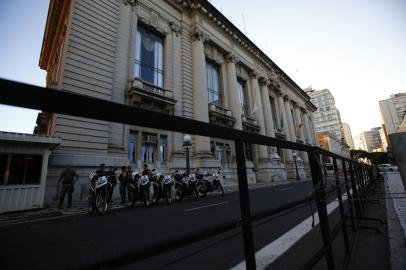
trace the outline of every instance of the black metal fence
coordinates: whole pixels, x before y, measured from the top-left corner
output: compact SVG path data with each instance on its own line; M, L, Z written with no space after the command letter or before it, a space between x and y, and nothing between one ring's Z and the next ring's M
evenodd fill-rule
M355 240L351 241L348 235L348 226L352 227L352 232L356 233L359 226L357 220L362 219L368 193L374 184L374 174L373 167L335 154L316 147L278 139L184 118L145 110L134 107L86 96L0 79L0 103L10 105L70 115L126 124L224 139L235 141L236 157L241 215L240 219L227 222L164 242L129 251L114 258L99 262L95 264L82 265L82 269L98 269L102 267L116 267L125 265L226 232L241 227L244 240L243 244L246 269L256 269L254 242L252 223L271 216L283 213L293 208L315 202L319 218L323 245L301 268L311 270L324 256L329 270L335 269L335 255L332 248L333 241L342 230L347 257L347 266ZM312 194L306 198L295 201L271 210L264 211L253 215L251 213L244 148L244 143L249 143L283 148L307 152L314 189ZM320 155L332 157L334 170L335 186L331 189L326 189ZM340 219L336 227L330 228L329 217L327 210L327 198L331 198L332 194L339 204ZM345 210L343 195L346 194L348 206Z

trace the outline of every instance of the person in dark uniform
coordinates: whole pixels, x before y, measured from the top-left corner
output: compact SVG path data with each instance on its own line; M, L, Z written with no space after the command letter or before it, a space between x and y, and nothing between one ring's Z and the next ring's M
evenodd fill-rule
M68 206L66 207L70 208L72 205L72 194L74 191L74 185L79 178L79 175L69 166L63 170L60 176L58 183L58 187L60 187L60 200L58 208L61 209L63 204L63 203L66 193L68 193Z
M121 199L120 205L121 204L125 204L127 195L127 187L129 179L129 172L126 166L122 166L120 175L118 176L119 184L119 188Z
M117 183L117 177L115 173L115 172L117 168L113 169L113 167L109 167L109 169L105 172L105 176L107 176L107 179L111 185L111 189L108 192L107 201L110 203L112 203L112 197L114 190L115 187Z
M105 176L106 174L105 164L103 163L99 165L99 168L96 172L96 173L98 177Z
M143 167L142 176L146 175L149 176L150 179L152 175L152 171L149 169L147 164L144 164Z

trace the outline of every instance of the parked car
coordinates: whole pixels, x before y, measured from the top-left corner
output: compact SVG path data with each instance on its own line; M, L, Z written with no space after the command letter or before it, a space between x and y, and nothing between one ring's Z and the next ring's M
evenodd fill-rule
M378 170L380 173L385 172L394 171L398 171L398 166L390 164L379 164L376 166Z

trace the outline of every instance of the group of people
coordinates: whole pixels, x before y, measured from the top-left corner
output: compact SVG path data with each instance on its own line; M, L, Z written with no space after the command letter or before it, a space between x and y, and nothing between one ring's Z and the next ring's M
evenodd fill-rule
M101 163L96 173L97 177L108 176L115 176L113 177L108 177L109 180L112 186L111 192L109 192L107 200L110 204L112 201L112 197L114 189L117 184L117 177L119 182L119 191L121 199L120 204L126 204L128 186L132 178L132 174L133 172L131 166L122 166L120 174L116 177L115 171L117 170L112 167L106 168L105 164ZM69 166L63 170L59 178L58 183L57 191L58 191L56 198L60 197L59 198L59 204L58 208L61 209L66 195L67 193L68 201L68 208L72 207L72 195L74 191L74 184L79 180L79 176L74 169ZM141 174L142 176L147 175L150 177L152 176L152 172L145 163Z

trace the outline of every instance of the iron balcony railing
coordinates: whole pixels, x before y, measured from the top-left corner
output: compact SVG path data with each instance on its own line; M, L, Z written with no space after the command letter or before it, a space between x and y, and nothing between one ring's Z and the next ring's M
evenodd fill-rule
M367 194L374 184L373 167L338 155L316 147L261 135L171 115L141 109L133 106L129 106L87 96L0 79L0 103L51 112L139 126L211 137L233 140L235 145L241 216L239 220L233 220L174 239L159 243L149 245L137 250L131 250L95 263L78 266L83 269L99 269L103 267L116 267L125 265L192 243L241 227L243 236L243 243L246 268L251 270L256 268L252 223L268 217L283 214L292 209L314 202L317 207L323 244L320 248L301 268L310 269L325 256L328 270L335 269L334 255L331 244L342 229L345 244L347 259L351 253L354 242L349 240L347 229L347 220L350 219L352 230L356 233L359 226L356 220L363 218L363 210L368 199ZM244 143L258 144L307 152L314 189L312 194L306 198L295 201L275 209L265 211L252 215L250 206L244 148ZM323 178L322 166L320 160L321 155L332 157L334 170L335 184L334 189L327 190ZM326 200L333 194L339 203L340 220L334 228L330 229L329 218L326 206ZM345 190L349 207L346 212L344 207L343 190ZM340 173L345 182L341 181L338 164L342 169Z

